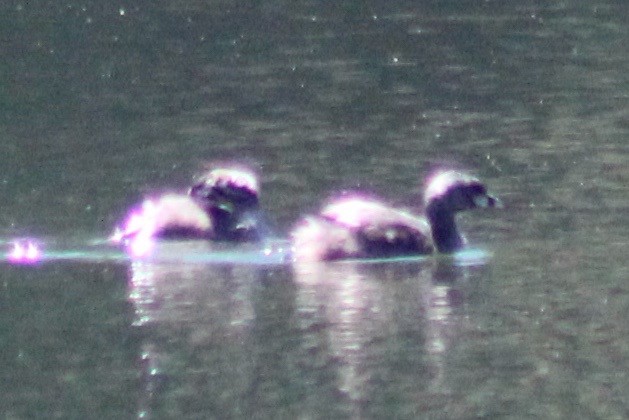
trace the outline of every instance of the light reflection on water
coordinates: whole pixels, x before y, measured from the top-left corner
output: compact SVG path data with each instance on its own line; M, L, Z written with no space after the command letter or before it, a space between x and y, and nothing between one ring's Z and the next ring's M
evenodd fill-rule
M139 416L153 416L155 409L159 413L167 401L194 384L195 380L221 374L215 391L206 390L217 397L227 387L238 396L245 392L241 384L248 383L253 372L249 372L243 359L247 354L235 350L248 340L255 317L251 293L258 279L258 264L240 267L229 263L209 264L170 262L143 260L132 262L129 267L128 298L134 309L132 328L136 329L142 337L140 361L141 392L137 410ZM200 360L179 361L182 351L186 353L207 352L207 357L199 353ZM189 244L169 244L181 250L189 249ZM177 383L179 388L171 388L171 383ZM229 397L230 404L236 402Z
M272 239L259 244L218 244L205 241L154 241L155 250L147 255L138 255L123 246L113 245L103 238L85 241L76 241L29 238L19 238L17 239L0 239L0 247L5 247L4 256L7 261L18 264L33 264L58 261L123 262L142 261L156 263L202 264L278 265L289 264L293 260L290 240L284 239ZM436 257L445 260L450 260L454 265L465 266L483 265L492 256L488 251L476 248L468 248L451 255ZM366 265L370 264L421 261L435 257L421 255L376 259L351 260L337 261L336 264L355 264Z
M443 259L428 257L413 260L319 263L300 263L272 268L256 265L212 264L179 264L175 262L134 261L130 266L128 295L134 309L133 327L142 331L141 375L143 382L138 412L148 416L163 409L161 404L192 385L189 381L221 374L219 382L231 386L225 409L247 413L251 406L272 400L279 377L291 383L297 398L305 401L299 412L303 415L316 415L323 400L329 402L328 412L359 417L384 414L383 396L396 395L399 412L417 411L427 397L441 397L451 392L445 379L447 352L451 342L456 339L461 321L460 308L464 301L467 267L483 267L478 258L479 251L473 251L477 263L456 264L457 258ZM183 345L194 349L202 346L210 359L221 359L221 365L200 365L193 361L177 370L176 355ZM265 355L268 340L279 340L283 355ZM190 244L164 244L173 252L185 250ZM215 389L203 389L209 399L217 398L221 384ZM287 365L276 365L269 357L279 357Z
M227 244L214 244L204 241L155 241L155 250L147 255L138 255L122 246L112 245L107 240L71 241L63 240L27 238L0 240L0 247L4 247L4 258L11 263L20 264L34 264L59 261L88 262L106 263L115 262L149 261L155 263L206 264L280 265L289 263L291 259L291 249L289 241L281 239L268 240L260 244L241 244L237 245Z
M10 45L1 50L0 143L3 238L34 236L43 238L43 263L34 267L3 264L0 297L4 376L0 414L7 418L84 417L118 418L141 413L169 417L388 418L552 417L626 418L629 411L627 300L627 162L629 62L624 50L629 41L627 2L601 1L554 2L317 2L307 1L248 4L226 1L153 2L133 9L58 4L44 9L34 2L0 3L0 32ZM482 177L507 205L506 211L463 218L470 243L487 250L487 254L334 264L292 269L279 252L268 257L253 250L237 253L226 250L133 261L119 249L78 241L62 244L50 238L88 237L110 231L128 206L146 193L184 186L207 159L254 157L262 172L262 203L286 234L299 215L310 213L332 192L359 187L403 205L412 205L422 176L440 164L466 167ZM333 282L333 275L348 279L348 285ZM4 260L11 244L0 247Z

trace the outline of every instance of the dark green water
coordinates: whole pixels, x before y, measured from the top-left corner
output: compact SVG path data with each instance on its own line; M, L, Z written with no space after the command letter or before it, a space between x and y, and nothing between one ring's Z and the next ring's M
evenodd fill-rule
M0 5L0 239L29 235L80 245L108 235L127 208L149 192L183 188L206 161L239 158L255 164L262 174L263 201L283 237L301 214L316 210L329 193L345 188L363 188L398 204L413 204L424 176L439 164L472 169L506 204L504 211L466 214L461 223L473 248L487 251L489 258L466 260L443 258L410 261L293 266L179 261L131 262L110 256L58 260L31 267L2 264L0 275L0 416L10 419L43 418L629 418L629 290L626 258L629 230L629 150L629 5L616 1L512 2L390 1L317 2L143 1L133 3L40 1L7 1Z

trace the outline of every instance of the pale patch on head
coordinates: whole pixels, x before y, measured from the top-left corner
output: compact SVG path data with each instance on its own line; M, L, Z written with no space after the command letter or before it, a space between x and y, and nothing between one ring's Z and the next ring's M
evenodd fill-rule
M470 185L474 183L480 183L476 177L454 170L449 170L447 171L439 172L428 178L427 184L424 195L424 202L426 204L435 199L445 196L450 189L456 186L461 186Z
M473 197L474 206L475 205L480 208L485 208L490 206L490 200L488 196L484 195L477 195Z
M246 189L256 194L259 190L259 182L256 174L249 170L244 169L226 168L218 168L210 171L206 178L205 183L207 185L231 185L237 188Z

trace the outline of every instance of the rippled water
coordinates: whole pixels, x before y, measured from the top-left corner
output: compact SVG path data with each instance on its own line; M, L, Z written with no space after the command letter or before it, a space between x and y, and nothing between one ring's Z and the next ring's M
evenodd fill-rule
M2 378L0 413L7 418L252 418L629 418L628 271L625 259L629 231L627 149L629 110L628 6L619 2L466 2L430 1L264 2L200 1L123 4L39 1L0 4L0 140L1 247L14 237L40 237L51 258L37 266L2 265L0 303ZM236 158L253 163L262 173L263 202L282 238L301 214L314 211L334 191L361 188L402 206L417 203L423 177L438 165L472 169L506 203L503 211L468 213L460 220L472 247L471 254L390 261L323 264L259 264L257 249L216 249L210 244L165 244L184 257L132 262L117 250L99 245L129 206L147 193L184 188L205 162Z

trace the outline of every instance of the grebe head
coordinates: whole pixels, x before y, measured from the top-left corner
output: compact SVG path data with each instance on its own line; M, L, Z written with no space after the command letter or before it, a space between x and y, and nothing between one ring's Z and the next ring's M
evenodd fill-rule
M189 191L189 195L200 204L211 217L214 223L214 236L223 240L246 241L259 240L270 234L265 218L259 208L259 194L260 188L257 174L247 167L232 164L213 168L197 178Z
M502 207L500 200L489 194L484 184L475 177L461 172L451 170L438 173L429 179L424 196L424 202L426 210L426 215L430 223L434 242L439 252L455 252L464 246L465 240L458 230L455 221L456 212L480 208Z
M438 173L429 179L424 196L424 203L428 213L431 207L438 207L443 211L448 211L452 213L478 208L497 207L501 207L501 203L499 199L489 194L485 185L475 177L461 172L451 170Z
M189 190L189 195L198 200L207 207L219 209L223 210L229 213L254 208L258 206L259 193L259 183L257 175L250 169L238 167L221 167L209 171L200 176Z

